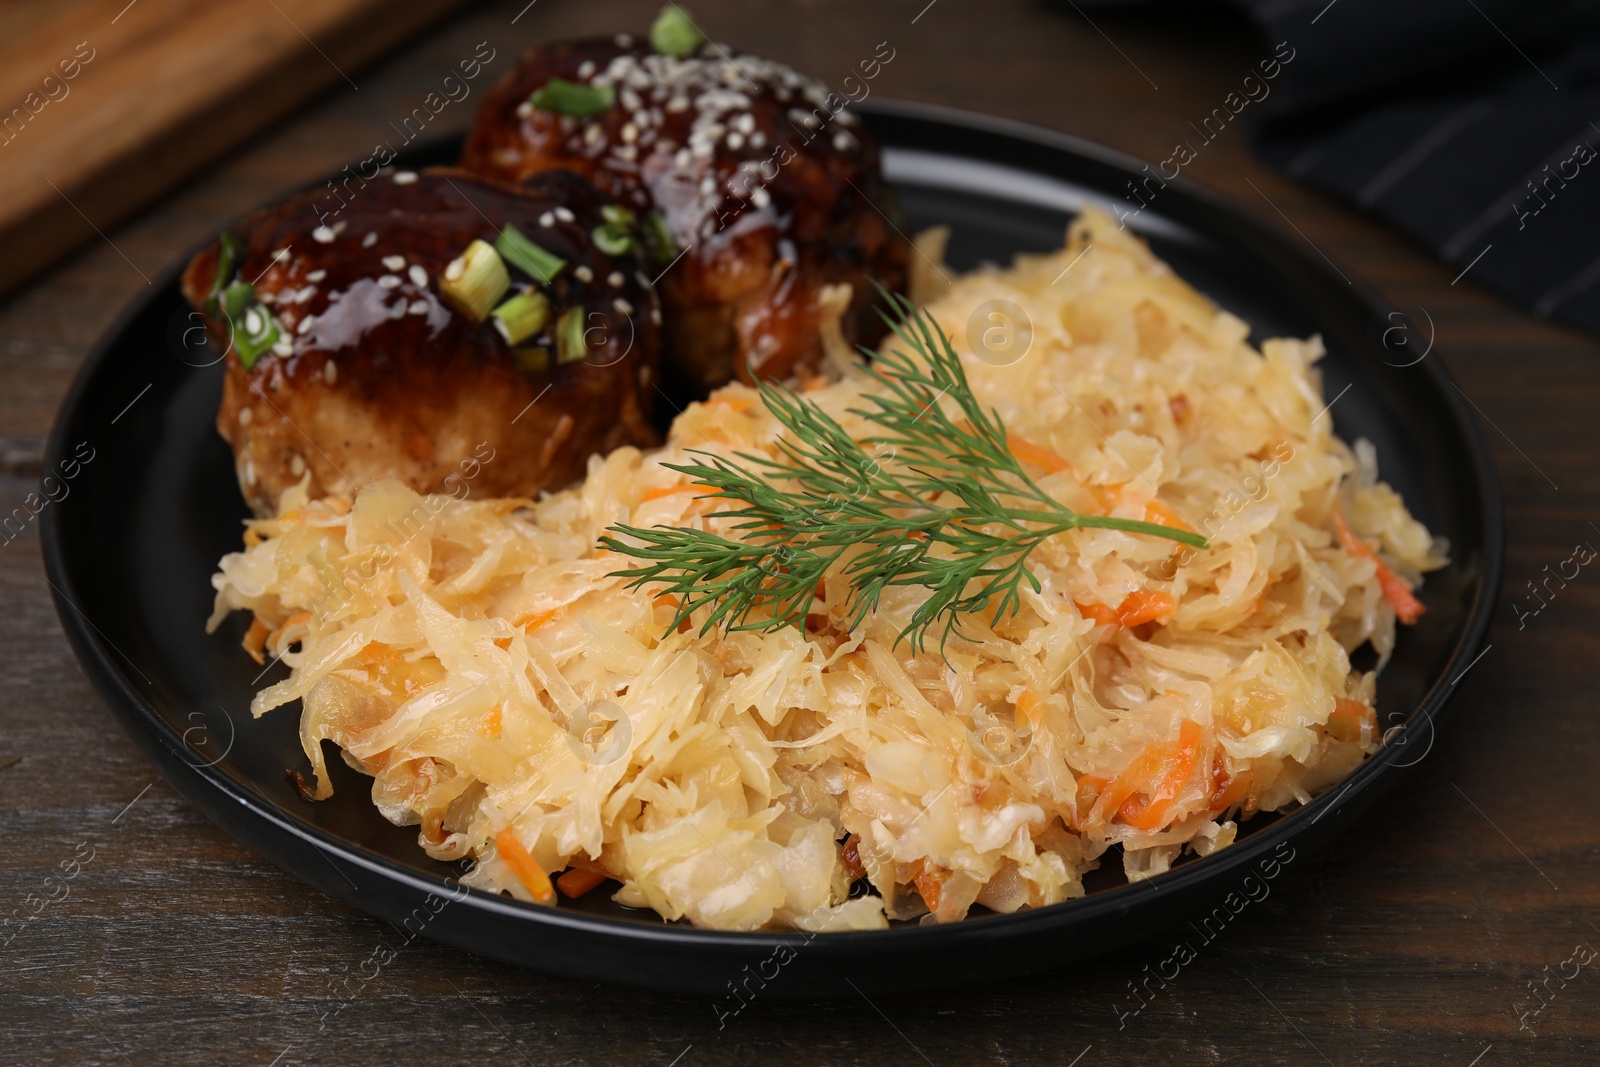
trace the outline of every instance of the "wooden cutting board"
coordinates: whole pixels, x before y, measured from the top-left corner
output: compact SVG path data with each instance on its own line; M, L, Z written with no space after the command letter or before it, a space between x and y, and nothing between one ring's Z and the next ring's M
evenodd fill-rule
M461 4L459 0L136 0L25 0L0 5L0 293L143 205L164 189L329 87L347 82L362 66Z

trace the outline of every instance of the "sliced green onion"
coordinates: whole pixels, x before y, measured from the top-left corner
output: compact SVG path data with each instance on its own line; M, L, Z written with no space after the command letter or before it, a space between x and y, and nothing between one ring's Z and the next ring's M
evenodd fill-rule
M581 307L572 307L563 313L558 322L556 331L557 349L557 362L563 364L584 360L588 355L586 342L583 311Z
M637 218L634 212L624 206L615 204L608 204L601 207L602 217L606 223L615 227L631 227L636 224Z
M675 3L669 3L661 9L650 30L650 43L658 53L678 58L682 58L696 52L706 39L683 9Z
M566 261L549 252L522 234L514 224L507 224L496 238L494 248L505 261L517 267L543 284L547 284L566 266Z
M663 264L672 261L678 253L676 242L666 222L664 215L658 211L652 211L646 217L641 232L643 242L657 264Z
M244 244L243 240L230 232L224 231L218 236L219 249L216 273L208 293L205 310L207 314L214 316L219 313L219 298L224 288L231 280L236 270Z
M560 78L553 78L530 95L529 102L533 107L576 118L585 118L602 113L614 105L616 98L616 88L610 85L595 86L571 82Z
M219 301L219 309L229 320L233 320L248 306L253 302L255 295L253 285L240 282L228 286L222 291Z
M481 240L473 240L461 255L449 263L440 278L440 295L455 309L475 322L482 322L510 287L510 278L506 266L496 248Z
M493 310L492 314L497 328L509 344L514 346L543 329L550 317L550 303L542 292L531 290L514 296Z
M550 361L548 351L543 348L530 346L512 349L513 365L521 372L534 374L543 373L549 369Z
M259 357L277 343L280 335L276 322L270 312L260 304L253 304L244 310L242 315L232 321L234 346L246 371L252 369Z
M625 228L609 224L594 227L591 237L596 247L606 254L614 256L623 254L632 247L633 237Z

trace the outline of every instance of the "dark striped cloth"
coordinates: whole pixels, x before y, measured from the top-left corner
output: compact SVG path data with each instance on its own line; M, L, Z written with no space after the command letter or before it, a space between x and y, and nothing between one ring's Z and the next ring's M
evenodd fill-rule
M1262 28L1264 56L1292 54L1271 84L1270 95L1241 113L1240 122L1259 155L1285 173L1378 215L1436 253L1466 278L1504 292L1534 313L1600 333L1600 0L1229 0ZM1062 6L1095 18L1128 1L1063 0Z

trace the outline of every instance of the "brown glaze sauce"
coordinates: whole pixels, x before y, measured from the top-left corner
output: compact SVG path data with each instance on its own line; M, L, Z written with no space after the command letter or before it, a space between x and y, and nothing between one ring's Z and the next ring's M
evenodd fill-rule
M816 369L821 357L816 300L825 284L852 284L852 303L842 324L847 339L866 344L881 336L869 278L903 290L909 245L889 221L877 145L839 98L781 64L708 45L684 60L664 57L620 38L560 44L532 51L485 99L463 151L462 166L493 177L518 181L554 168L580 172L605 193L641 211L659 208L683 259L657 266L667 321L667 369L701 392L731 378L783 377ZM565 116L531 106L528 96L554 78L616 91L612 107L588 119Z

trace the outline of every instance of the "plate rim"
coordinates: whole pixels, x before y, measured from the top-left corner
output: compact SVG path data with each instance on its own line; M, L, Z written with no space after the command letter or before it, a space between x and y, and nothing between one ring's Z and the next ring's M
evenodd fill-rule
M974 917L955 923L834 932L823 938L800 930L730 931L608 916L527 903L460 886L354 844L286 812L265 795L236 782L215 767L190 762L186 743L139 692L121 664L126 659L73 602L77 590L65 549L58 508L41 515L41 550L54 605L77 660L110 712L178 791L192 801L191 789L213 793L238 804L273 831L420 894L449 895L453 903L498 918L625 941L665 943L677 948L772 950L806 944L814 955L830 956L886 946L916 950L973 937L1010 936L1120 912L1142 898L1174 896L1253 864L1273 848L1301 836L1301 827L1356 802L1378 782L1389 783L1408 767L1406 746L1386 744L1338 784L1226 849L1185 863L1148 880L1114 886L1048 906ZM1441 359L1423 360L1423 370L1468 453L1472 482L1483 504L1476 519L1484 534L1481 569L1459 634L1438 672L1404 722L1407 731L1419 717L1428 725L1430 745L1456 681L1448 680L1482 644L1496 606L1504 558L1504 514L1499 476L1483 435ZM1132 155L1076 136L1015 120L948 106L875 97L852 108L864 115L924 122L989 136L995 135L1080 157L1135 176L1146 163ZM164 268L120 313L91 347L61 403L47 441L43 469L49 470L68 455L67 429L112 352L134 321L170 287L187 262L187 255ZM1304 253L1269 219L1182 174L1166 184L1218 220L1250 231L1255 242L1266 241L1329 284L1335 268ZM1351 272L1338 280L1351 298L1381 314L1394 310L1374 287ZM251 842L245 846L314 888L323 888ZM414 154L460 139L451 136L412 146ZM204 810L214 797L197 806L232 836L240 834Z

